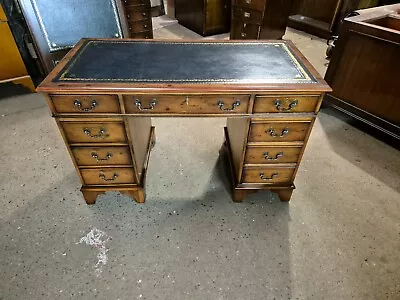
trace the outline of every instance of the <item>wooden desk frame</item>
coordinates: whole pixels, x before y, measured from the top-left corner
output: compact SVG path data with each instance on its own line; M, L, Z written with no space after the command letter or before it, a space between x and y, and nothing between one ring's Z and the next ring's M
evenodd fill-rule
M290 41L285 43L317 81L312 84L231 84L212 83L208 84L134 83L95 83L53 82L53 78L58 74L84 43L83 39L55 68L39 87L38 91L45 93L48 104L61 132L78 174L83 184L81 190L87 203L94 204L99 194L109 191L118 191L130 196L140 203L145 202L145 187L146 173L151 150L155 143L155 129L151 125L151 117L227 117L224 145L229 157L233 195L233 201L240 202L249 194L261 190L271 190L278 193L282 201L289 201L294 187L293 183L324 94L331 90L311 65L294 46ZM105 147L128 147L133 164L125 165L116 165L87 166L79 162L75 151L94 146L98 148ZM210 100L211 106L205 110L180 111L179 104L160 112L151 109L136 112L131 108L130 95L141 97L160 96L171 100L180 99L197 99L201 105ZM87 108L90 97L99 97L106 105L117 99L118 111L101 113L89 112L59 112L55 106L57 96L65 103L72 103L74 97L81 97ZM110 129L110 134L123 128L125 139L92 143L87 141L88 137L83 134L74 132L77 124L88 131L90 137L102 134L99 125L112 124L114 129ZM118 177L106 172L116 168L123 173L117 180L125 176L134 176L133 182L115 184L108 182L98 184L99 178L112 181ZM235 111L236 106L227 100L226 108L217 101L222 97L231 97L244 98L240 114ZM90 124L96 124L96 131L90 132ZM275 99L282 99L283 110L277 103ZM290 106L293 101L300 104L292 109ZM129 173L129 168L133 169L133 175ZM146 107L152 106L147 100ZM221 43L234 41L214 41ZM282 152L289 153L287 157Z

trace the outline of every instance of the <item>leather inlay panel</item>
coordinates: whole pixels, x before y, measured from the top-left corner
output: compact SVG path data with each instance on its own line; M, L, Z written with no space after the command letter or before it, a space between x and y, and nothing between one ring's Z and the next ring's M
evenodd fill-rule
M284 42L264 43L236 43L232 42L216 43L192 43L161 41L148 42L129 40L102 40L100 41L86 41L78 53L52 81L58 82L62 81L75 82L85 81L96 82L172 83L258 83L262 84L281 83L313 83L317 82ZM171 61L180 62L172 65Z

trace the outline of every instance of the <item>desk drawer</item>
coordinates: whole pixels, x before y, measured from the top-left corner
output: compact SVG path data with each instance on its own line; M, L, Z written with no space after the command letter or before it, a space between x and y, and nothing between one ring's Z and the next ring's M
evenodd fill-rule
M261 11L264 10L266 0L233 0L233 4L236 5L247 8L259 10Z
M247 113L250 96L248 95L213 95L201 96L197 95L189 96L171 96L155 95L151 96L145 95L128 95L124 97L125 108L127 113L171 113L194 114L227 114Z
M244 23L255 24L261 25L263 20L263 12L255 10L238 7L233 6L232 11L232 19L237 21L241 20L240 21Z
M92 122L61 122L65 135L67 139L70 143L126 143L125 128L123 122Z
M243 178L242 183L253 183L272 184L286 183L285 184L291 183L295 168L285 168L281 167L281 168L275 167L277 168L244 168L243 173Z
M99 185L120 184L135 184L134 172L132 168L105 168L103 169L81 169L81 173L85 184L90 185Z
M126 16L128 23L133 22L149 19L151 20L151 12L149 8L150 7L144 6L125 6Z
M61 113L120 113L120 108L118 98L117 96L109 95L52 95L50 97L54 105L56 112Z
M306 121L302 122L283 122L274 122L252 123L250 131L249 142L286 142L303 141L307 135L311 122Z
M278 95L276 96L256 96L255 101L253 112L256 113L272 112L281 113L287 113L314 112L316 108L318 102L319 96L282 96Z
M251 146L247 148L245 158L245 164L266 164L289 163L297 163L302 147L285 147L281 146L273 147L257 147Z
M130 23L128 27L131 34L146 32L152 30L152 26L150 20L142 20L142 21Z
M129 148L127 147L72 147L72 151L78 166L84 166L107 165L131 165L132 163Z

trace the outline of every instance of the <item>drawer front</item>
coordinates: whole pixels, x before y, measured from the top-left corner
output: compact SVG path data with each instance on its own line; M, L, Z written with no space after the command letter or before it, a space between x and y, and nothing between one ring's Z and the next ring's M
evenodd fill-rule
M143 20L151 19L151 13L148 7L144 6L143 7L133 6L128 6L124 9L126 9L126 16L128 23L135 22Z
M314 112L318 103L318 96L257 96L256 95L253 112L256 113L272 112L281 113L287 113Z
M257 11L258 10L247 9L239 7L233 7L232 14L232 18L235 20L239 21L239 20L245 23L256 24L261 25L263 20L263 12Z
M146 5L150 6L150 0L125 0L123 1L124 6L139 5Z
M252 142L267 142L300 141L304 140L308 132L310 126L310 122L266 122L264 123L252 123L250 132L249 141Z
M236 5L240 6L244 8L248 8L263 11L267 0L234 0L234 5Z
M126 141L125 128L123 122L103 122L99 123L77 122L61 122L65 134L67 139L71 143L108 143L106 142L115 143L125 143Z
M152 39L153 36L152 31L146 31L144 32L136 33L132 33L130 34L130 38L147 39Z
M131 165L132 163L129 148L127 147L72 147L72 151L78 166L84 166L107 165Z
M148 20L144 20L142 21L130 23L128 27L130 32L133 34L136 33L140 33L153 30L152 29L152 26L150 21Z
M257 39L259 35L260 26L256 24L251 24L243 23L242 21L238 20L232 20L231 33L231 39Z
M293 174L296 168L244 168L243 173L243 178L242 183L252 183L273 184L286 184L291 183Z
M246 151L245 160L245 164L266 164L287 163L297 163L300 153L302 149L301 147L248 147Z
M117 96L109 95L52 95L50 97L54 105L56 112L61 113L120 113L120 108L118 98Z
M231 114L242 113L247 113L250 96L248 95L214 95L200 96L196 95L190 96L169 96L155 95L151 96L143 95L129 95L124 97L125 108L127 113L173 113L194 114L199 113L222 114L227 113Z
M85 184L90 185L99 185L120 184L135 184L134 172L132 168L105 168L103 169L80 169Z

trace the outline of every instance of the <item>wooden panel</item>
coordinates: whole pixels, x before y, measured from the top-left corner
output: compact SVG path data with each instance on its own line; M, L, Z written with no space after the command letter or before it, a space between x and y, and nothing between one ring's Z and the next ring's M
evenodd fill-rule
M260 33L260 39L281 39L285 33L291 8L292 0L276 0L272 1L267 1L267 5L264 14L262 26L262 29Z
M265 167L259 168L249 168L245 167L243 171L243 178L242 183L253 183L272 184L285 183L290 184L295 168L286 168L282 167L270 168Z
M281 142L286 141L303 141L305 138L309 129L310 122L269 122L266 118L265 123L252 123L250 131L249 140L251 142Z
M124 104L127 113L185 113L189 114L191 113L198 114L203 113L226 114L247 113L250 95L222 95L200 96L196 95L182 96L146 95L128 95L124 97ZM240 102L237 106L236 104Z
M245 8L253 9L263 11L266 4L267 0L233 0L234 5L237 5L242 7Z
M214 0L212 1L208 0L206 5L205 24L205 34L208 35L225 32L229 32L230 18L231 13L230 10L231 6L230 5L230 0Z
M204 0L175 0L175 12L176 18L181 25L190 29L194 31L199 34L204 35L205 33L205 16L204 18L205 10L205 5Z
M301 15L327 23L331 23L338 4L339 0L294 0L292 10L292 14L297 14Z
M113 143L111 142L120 143L125 143L126 139L124 126L122 122L103 122L99 123L95 122L94 123L84 122L60 122L63 129L65 133L67 140L71 143Z
M135 183L134 172L133 168L105 168L101 169L80 169L85 184L92 185L100 185L121 184L131 184Z
M130 155L129 147L72 147L72 152L74 155L77 165L82 166L107 165L131 165L132 163Z
M119 102L117 96L105 95L53 95L49 97L52 99L56 112L61 113L77 113L81 112L86 113L116 113L120 112Z
M400 91L400 87L398 77L396 73L400 68L400 61L399 56L400 44L390 43L384 40L374 39L368 36L353 33L348 35L343 48L340 54L340 63L331 66L335 71L329 70L329 74L336 74L329 79L327 72L327 78L331 83L334 91L332 95L349 103L367 112L400 126L400 103L399 99Z
M248 133L249 125L249 119L233 118L227 118L227 128L230 144L232 154L232 158L235 171L236 179L239 183L241 177L244 155Z
M253 112L257 113L268 112L284 113L301 112L314 112L318 103L319 97L317 96L287 96L278 95L274 96L256 96Z
M302 147L288 147L278 146L274 147L268 146L270 147L248 147L246 151L245 160L245 164L266 164L289 163L295 163L298 161L300 153L301 153Z
M129 5L145 5L150 6L150 0L124 0L124 5L128 6Z
M136 167L136 171L138 174L138 176L140 179L145 167L146 158L148 151L148 147L151 131L151 118L139 117L131 118L127 119L128 128L130 141L133 149L133 153Z

